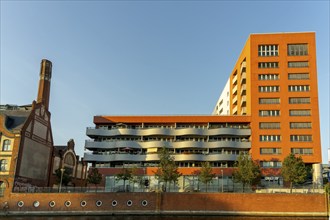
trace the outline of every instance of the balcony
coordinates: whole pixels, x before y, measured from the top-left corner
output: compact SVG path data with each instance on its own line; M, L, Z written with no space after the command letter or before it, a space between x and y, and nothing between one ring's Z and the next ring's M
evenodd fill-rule
M232 103L233 101L233 105L236 105L237 103L237 98L238 100L237 95L233 98Z
M237 74L233 77L232 84L235 85L237 84L237 78L238 78Z
M223 127L219 128L208 128L210 129L204 128L152 128L140 129L118 128L113 129L93 128L87 128L86 135L92 138L98 137L99 136L103 137L124 136L176 136L191 135L202 136L225 135L247 135L247 133L250 133L250 129L244 128L230 128ZM237 112L237 105L236 110Z
M240 107L241 106L245 106L246 104L246 96L242 96L241 99ZM244 103L245 103L245 104L244 105Z
M241 86L240 95L243 96L241 95L246 94L246 84L244 84Z
M115 154L109 155L95 154L85 153L84 156L84 161L89 162L120 162L124 161L128 162L139 162L144 161L142 162L155 161L159 161L159 157L158 154L146 154L140 155L126 154ZM178 162L185 161L236 161L238 155L234 154L224 153L196 154L183 154L179 153L181 154L173 154L171 155L175 158L173 159Z
M245 84L246 80L246 72L244 72L241 74L241 78L240 82L242 85L244 81Z
M245 61L241 63L240 72L240 73L245 72L246 68L246 61Z
M237 85L235 85L232 90L232 94L236 94L237 92Z
M85 143L85 148L92 151L99 150L113 150L114 152L120 148L126 148L126 147L134 149L144 149L153 148L161 146L168 148L175 149L190 148L199 149L203 149L207 148L210 149L221 148L250 149L252 144L248 140L244 141L234 141L216 140L207 142L201 141L177 141L173 142L169 141L120 141L122 140L114 141L104 141L100 142L87 140ZM250 130L249 132L245 132L249 135L251 134Z

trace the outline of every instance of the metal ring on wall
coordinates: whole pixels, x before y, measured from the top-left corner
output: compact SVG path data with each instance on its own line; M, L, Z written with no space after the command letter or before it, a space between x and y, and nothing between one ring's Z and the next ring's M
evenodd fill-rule
M40 202L38 201L34 201L33 204L34 207L36 208L40 206Z
M96 206L99 207L103 205L101 204L103 204L101 200L97 200L99 201L96 201Z
M17 204L17 206L21 208L22 207L24 206L24 202L23 201L19 201Z
M64 203L66 207L70 207L71 205L71 201L67 200L68 201L64 201L66 202Z
M141 205L145 207L146 206L148 205L148 201L147 200L143 200L141 203Z
M56 204L55 201L50 201L49 204L50 207L55 207Z
M115 200L112 201L112 205L113 207L117 206L118 202Z
M84 207L88 204L87 203L84 199L83 201L81 201L80 205L82 206L80 207Z
M133 202L130 200L128 200L126 204L128 205L126 206L130 206L128 207L132 206Z

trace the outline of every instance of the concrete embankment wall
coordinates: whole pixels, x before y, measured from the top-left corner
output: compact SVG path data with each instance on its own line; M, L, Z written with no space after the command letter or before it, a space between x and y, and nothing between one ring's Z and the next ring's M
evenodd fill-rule
M201 214L206 215L244 215L267 216L327 216L327 202L325 194L289 194L229 193L57 193L46 194L44 193L12 193L6 198L1 198L3 204L8 201L8 211L2 210L1 214L13 214L18 215L35 214L40 215L44 214L49 215L75 215L86 214L95 215L99 214L111 215L115 214L146 215L170 214L197 215Z

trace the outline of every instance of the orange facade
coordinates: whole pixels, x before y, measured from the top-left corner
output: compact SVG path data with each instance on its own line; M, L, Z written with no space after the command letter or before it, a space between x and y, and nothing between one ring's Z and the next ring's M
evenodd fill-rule
M301 155L304 161L309 164L316 163L321 163L321 152L317 78L315 32L309 32L307 33L286 33L264 34L251 34L246 43L234 67L230 77L230 104L231 114L236 115L251 115L252 145L251 152L254 159L262 161L282 161L291 152ZM265 140L268 138L277 140Z

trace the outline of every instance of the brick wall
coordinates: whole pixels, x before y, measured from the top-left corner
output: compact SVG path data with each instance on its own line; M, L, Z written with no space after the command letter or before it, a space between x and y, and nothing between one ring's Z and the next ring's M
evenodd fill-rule
M108 214L115 213L137 213L148 214L172 212L177 213L205 212L244 213L249 212L253 213L277 215L294 215L291 213L299 213L296 215L326 216L327 202L324 194L260 194L218 193L214 194L208 193L115 193L61 193L43 194L35 193L31 194L17 193L12 193L9 198L3 198L2 205L6 200L9 205L9 211L23 213L30 211L51 213L58 212L77 212L86 213L91 212L104 212ZM36 200L40 203L39 207L34 207L33 204ZM18 201L24 201L24 206L18 207ZM50 207L50 201L55 201L55 207ZM65 205L66 200L71 202L70 207ZM83 200L87 203L84 207L80 204Z

